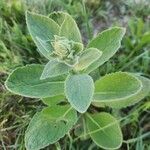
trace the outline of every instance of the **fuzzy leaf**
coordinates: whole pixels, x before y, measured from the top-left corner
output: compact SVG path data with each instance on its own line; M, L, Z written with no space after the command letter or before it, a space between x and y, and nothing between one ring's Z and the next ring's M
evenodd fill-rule
M28 66L20 67L18 68L11 73L5 83L6 86L8 90L16 94L17 94L28 97L39 98L49 97L62 94L64 93L64 81L65 77L59 77L51 78L43 80L40 80L40 77L44 68L44 66L40 65L26 65Z
M37 42L36 46L37 44L38 46L37 45L38 49L37 49L40 53L44 54L42 55L44 56L48 59L50 59L48 60L52 59L51 55L51 51L50 50L54 49L51 47L51 43L48 41L43 40L38 37L35 38L35 39Z
M141 85L139 88L141 87L141 89L136 92L137 93L131 95L127 97L117 98L119 99L111 99L111 97L107 99L99 99L95 101L94 99L93 103L94 102L93 104L97 106L102 106L104 105L109 106L113 108L119 108L117 109L125 107L130 106L138 102L148 95L150 91L150 80L144 77L140 76L134 75L142 84L142 88ZM129 85L130 85L129 81L128 84ZM96 97L95 95L94 97ZM132 75L133 77L133 74Z
M59 26L61 26L66 16L66 13L65 13L61 11L56 11L58 12L54 12L50 13L49 17L55 21Z
M82 43L81 45L82 42L81 35L77 25L75 21L72 17L72 16L64 12L59 11L57 12L53 12L48 16L52 19L61 27L60 32L60 36L63 36L69 39L69 40L73 40L73 41L77 42L78 45L76 46L83 47ZM83 48L78 48L81 49Z
M101 33L96 37L88 44L88 48L93 47L98 49L102 51L102 56L100 58L87 68L85 72L88 73L89 73L94 70L98 67L103 64L107 61L116 53L119 48L121 44L120 44L123 37L125 33L125 29L123 28L118 27L115 27L111 28L107 30L106 30Z
M82 40L80 32L77 25L75 21L69 14L65 13L65 18L60 28L60 30L59 35L62 36L63 36L69 39L69 40L73 40L73 41L82 43Z
M101 113L97 113L92 115L88 114L87 117L87 124L88 130L91 134L90 135L93 141L100 147L104 149L117 149L121 146L123 138L122 135L121 129L118 122L117 121L114 117L107 113L103 112Z
M105 76L99 79L95 84L95 90L93 104L97 106L102 106L104 105L117 108L124 107L131 104L133 102L129 100L127 104L126 99L128 99L132 100L129 98L133 97L140 92L143 86L141 81L136 77L129 73L123 72L115 72L117 73L112 73Z
M90 48L87 50L83 51L83 52L80 57L78 61L79 61L77 65L76 64L74 69L77 71L80 71L88 67L94 62L98 59L99 59L102 54L102 52L95 48Z
M69 72L70 69L71 71L71 67L70 67L64 63L60 62L56 59L52 59L54 60L50 60L45 66L41 76L40 79L45 79L47 78L59 76L65 74Z
M54 35L57 35L59 31L59 27L57 23L51 19L42 15L36 14L29 12L27 12L26 15L26 21L29 32L31 34L32 38L33 39L35 43L38 48L39 52L45 56L45 57L49 59L51 58L50 55L52 53L53 49L50 41L54 39Z
M84 46L82 43L77 42L73 42L73 48L71 49L75 50L75 54L79 54L82 50L83 52Z
M84 113L88 108L89 107L93 97L94 89L94 85L93 80L89 75L85 74L79 74L77 75L69 75L66 80L65 83L65 94L68 100L72 106L73 107L78 111L81 113Z
M25 134L25 145L27 149L28 150L38 150L43 148L49 145L54 143L64 136L73 126L77 121L77 114L75 110L74 110L69 106L60 106L59 105L55 106L46 108L41 112L36 113L32 119L29 125Z
M63 101L65 101L65 99L64 95L56 95L58 96L44 98L42 99L43 103L49 106L53 106L58 104L59 103Z

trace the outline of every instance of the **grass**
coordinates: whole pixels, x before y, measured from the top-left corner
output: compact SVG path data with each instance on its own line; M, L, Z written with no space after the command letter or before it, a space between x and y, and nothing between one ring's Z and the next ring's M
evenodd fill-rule
M114 25L119 25L127 27L127 32L124 39L123 38L122 46L117 55L110 59L111 60L94 72L96 76L103 75L110 72L114 72L119 70L124 71L136 72L141 73L150 78L150 68L149 70L150 62L150 21L148 20L150 9L148 6L148 1L144 0L137 4L130 1L116 0L112 1L106 0L95 0L89 1L85 0L81 1L65 0L57 0L53 1L45 0L41 1L33 0L1 0L0 3L0 149L5 150L9 149L12 150L25 150L24 141L24 134L27 126L30 120L36 111L40 110L45 105L38 99L31 99L15 95L7 91L4 86L4 82L9 74L14 68L28 64L35 63L45 63L46 61L41 55L37 53L36 48L30 36L29 36L25 22L24 12L28 9L35 12L41 13L46 15L55 10L61 10L69 12L77 21L84 37L83 40L86 43L93 35L102 30ZM149 148L149 121L150 96L134 106L117 111L112 112L113 114L121 117L128 116L121 123L122 129L124 133L124 143L121 150L148 150ZM44 150L55 149L60 149L83 150L88 148L90 150L97 150L99 149L88 137L84 135L85 129L84 122L81 115L81 120L76 127L75 131L66 136L57 143L46 148ZM82 138L74 138L74 134L78 135Z

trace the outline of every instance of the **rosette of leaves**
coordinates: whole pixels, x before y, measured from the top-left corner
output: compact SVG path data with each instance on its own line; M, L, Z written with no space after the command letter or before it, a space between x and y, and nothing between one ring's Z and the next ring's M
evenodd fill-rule
M44 108L41 112L37 112L32 119L26 131L25 138L25 143L27 150L38 150L56 142L72 129L78 119L77 112L81 113L85 113L84 118L86 122L87 129L87 133L98 146L105 149L118 149L122 143L122 133L119 125L119 121L110 114L106 112L100 112L92 114L86 112L90 105L93 105L99 107L104 107L106 106L117 109L135 104L147 96L150 90L150 80L142 76L125 72L110 73L101 78L94 83L93 77L88 75L94 70L105 63L107 61L116 53L120 46L121 41L125 33L125 29L120 27L113 27L100 33L89 42L87 46L83 45L81 35L76 23L72 17L68 14L63 12L55 12L47 16L40 15L35 13L27 12L26 15L26 21L30 35L35 43L40 54L47 58L48 62L46 65L33 64L18 68L11 73L5 83L8 90L12 92L23 96L35 98L40 98L48 107ZM66 105L62 105L61 101L65 101Z

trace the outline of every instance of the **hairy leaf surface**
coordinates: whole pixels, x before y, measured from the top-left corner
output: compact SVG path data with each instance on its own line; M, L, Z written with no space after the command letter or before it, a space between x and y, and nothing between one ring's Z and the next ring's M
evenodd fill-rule
M112 27L114 28L109 28L111 29L106 30L101 33L96 37L88 44L88 48L93 47L98 49L102 51L102 56L85 70L87 71L85 72L89 73L94 70L98 67L103 64L107 61L116 53L119 48L121 44L121 41L125 33L125 29L124 28L116 27Z
M107 113L103 112L101 113L97 113L92 115L88 114L87 117L87 123L88 129L91 134L90 135L93 141L100 147L104 149L117 149L121 146L123 138L122 139L122 134L121 129L118 122L117 121L114 117Z
M59 27L57 23L51 19L47 17L42 15L36 14L29 12L27 12L26 15L26 21L28 29L37 47L41 54L43 54L46 58L50 59L51 58L50 54L52 53L53 49L50 41L54 39L54 35L58 35L59 29Z
M32 119L29 125L25 134L25 143L27 150L38 150L47 146L54 143L65 135L73 126L77 121L77 114L75 110L74 110L69 106L68 105L62 106L57 105L57 106L50 107L46 108L41 112L36 113Z
M143 86L141 81L136 77L129 73L123 72L115 72L117 73L112 73L105 76L96 81L95 86L95 91L93 104L97 106L104 105L105 105L118 108L121 107L126 106L126 102L125 100L133 96L139 92L140 92ZM129 102L129 106L131 102ZM111 104L114 103L113 105Z
M79 61L77 65L75 66L75 70L78 71L80 71L87 68L88 67L94 62L98 59L99 59L102 54L102 52L95 48L90 48L87 50L83 51L83 52L80 57L78 61Z
M41 76L40 79L45 79L47 78L59 76L65 74L69 72L70 69L71 71L71 67L67 65L64 63L60 62L56 59L53 59L49 61L45 66Z
M94 85L93 80L89 75L85 74L78 74L76 75L69 75L66 80L65 83L65 93L68 100L72 106L73 107L78 111L81 113L84 113L88 108L89 107L93 97L94 89Z
M5 83L6 86L8 90L12 92L23 96L36 98L40 98L49 97L62 94L64 93L64 83L65 77L56 77L43 80L40 80L40 77L44 68L44 66L40 65L28 65L26 66L17 68L17 69L12 72Z
M69 14L65 13L65 18L60 28L60 30L59 35L62 36L63 36L69 39L69 40L73 40L73 41L82 43L82 40L80 32L77 25L75 21ZM64 16L63 17L64 19Z
M119 108L117 109L125 107L130 106L138 102L148 95L150 92L150 80L144 77L131 74L133 75L131 76L134 76L140 81L142 85L139 86L139 90L133 94L126 97L119 98L113 99L111 99L111 94L109 98L106 98L104 99L102 94L100 97L98 95L94 95L95 98L93 99L98 99L93 101L94 102L93 104L97 106L103 106L103 105L112 107L113 108ZM128 86L131 86L131 84L128 80Z
M42 99L43 103L49 106L53 106L58 104L59 103L63 101L65 101L65 96L63 95L56 95L58 96L44 98Z

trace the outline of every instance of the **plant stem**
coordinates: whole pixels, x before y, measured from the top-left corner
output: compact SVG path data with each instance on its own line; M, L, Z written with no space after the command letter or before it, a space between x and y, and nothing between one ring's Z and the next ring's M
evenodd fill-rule
M71 133L68 133L68 137L70 141L69 148L69 150L73 149L72 148L73 139L72 138L70 134Z
M55 145L56 146L56 150L61 150L61 147L58 141Z
M86 1L82 0L83 11L86 24L87 33L88 35L88 39L91 40L92 38L92 32L89 24L87 10L86 12L85 2Z
M143 53L136 57L134 58L136 59L134 59L128 63L120 69L122 71L132 64L136 61L142 57L149 52L147 51L143 52Z
M150 132L148 132L136 138L130 139L126 141L122 141L125 143L127 143L127 144L136 142L149 136L150 136Z

